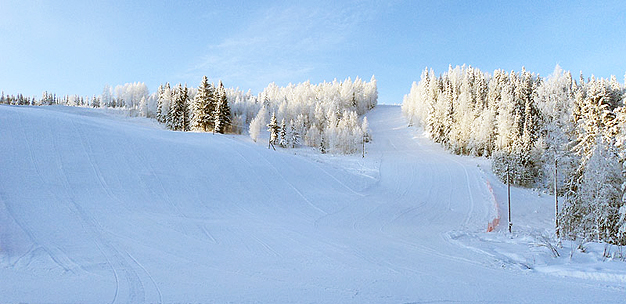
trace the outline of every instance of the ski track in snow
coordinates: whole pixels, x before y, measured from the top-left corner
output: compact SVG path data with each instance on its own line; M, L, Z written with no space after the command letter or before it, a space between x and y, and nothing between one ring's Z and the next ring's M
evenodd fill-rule
M302 192L290 182L286 179L284 175L276 168L276 166L268 161L267 158L263 157L266 163L269 164L272 169L275 173L277 175L295 192L310 206L314 209L325 215L327 212L320 208L309 200L306 196L304 196Z
M135 269L124 259L124 255L131 256L126 252L123 253L110 242L104 235L105 231L101 224L87 214L85 210L71 198L72 194L68 193L71 202L77 210L82 220L90 225L94 231L97 240L104 245L105 250L98 246L99 250L104 253L108 262L115 273L116 283L117 284L115 294L116 295L111 303L117 303L119 299L120 288L129 294L121 302L145 303L145 286ZM75 135L78 135L84 153L87 158L91 168L100 183L100 187L113 201L120 202L120 198L115 195L104 178L102 173L93 158L93 148L87 144L89 141L83 133L74 120L72 120L72 124ZM66 170L61 170L63 173L64 189L69 192L72 188L68 180ZM119 286L120 274L128 285L124 288ZM56 153L58 161L62 163L58 153ZM136 265L140 266L135 260L131 258Z
M219 302L421 303L432 302L614 302L626 295L623 272L605 274L528 263L525 256L508 251L507 246L521 246L499 234L483 234L494 205L485 181L490 180L497 197L506 189L471 158L451 155L408 128L398 106L380 106L367 114L374 139L367 147L367 156L292 155L291 150L269 150L243 137L166 131L137 125L128 119L107 115L90 115L92 110L55 107L41 108L0 106L0 134L11 145L0 147L0 152L18 164L0 160L0 169L12 176L0 175L0 204L16 227L8 231L23 231L25 240L0 241L0 245L21 244L19 249L0 251L0 277L8 277L6 288L0 284L0 302L102 302L104 297L111 303ZM77 293L71 282L84 281L85 292ZM35 287L46 292L35 294L26 292ZM34 272L41 278L23 280ZM531 192L516 192L528 200Z
M130 264L126 260L123 256L129 254L115 247L110 241L106 239L105 231L101 224L87 214L85 210L72 199L70 199L83 221L89 223L94 230L97 238L104 246L104 254L114 270L118 284L115 294L119 295L121 289L129 294L121 302L130 302L145 303L145 286L138 274ZM104 178L103 175L92 156L94 151L91 146L85 147L88 140L73 120L72 125L76 133L79 137L83 150L94 173L98 178L100 186L113 201L119 202L120 198L115 195ZM66 172L62 170L66 186L64 188L68 190L71 189ZM120 275L127 284L125 288L118 285ZM112 302L116 304L120 298L116 296ZM102 251L102 246L98 248Z
M454 156L450 156L426 149L418 145L417 149L421 149L421 153L416 154L415 149L405 148L399 148L394 142L394 140L407 140L404 138L393 137L385 139L389 146L395 152L403 155L402 159L411 159L422 158L416 161L421 163L433 172L441 169L423 160L437 160L443 163L448 184L452 184L453 176L450 170L450 165L454 164L463 169L465 184L467 188L469 201L469 207L465 215L463 222L463 228L467 227L474 212L474 200L471 188L469 174L465 165L456 160ZM423 202L403 210L391 220L386 222L382 222L379 230L388 237L395 238L393 234L385 233L385 227L392 225L395 222L413 212L418 212L422 215L438 215L432 219L435 220L440 219L445 213L443 210L439 212L432 203L442 204L439 202L435 201L430 204L424 203L426 199ZM408 245L431 255L450 261L461 261L475 265L482 265L475 261L450 255L443 254L440 249L431 247L414 242L395 237L403 244ZM404 189L397 188L392 192L399 193L398 200L411 200L415 198L415 194L409 195L411 189L420 189L414 177L421 176L420 172L412 170ZM440 189L436 189L435 185L443 183L431 179L431 184L426 189L425 197L429 197L435 193L439 194ZM446 201L446 210L449 210L452 203L452 193L451 191ZM406 131L403 127L397 126L390 129L396 132ZM376 128L380 129L385 127L372 123L372 129ZM444 233L440 233L441 238L445 240ZM436 176L441 179L441 174Z

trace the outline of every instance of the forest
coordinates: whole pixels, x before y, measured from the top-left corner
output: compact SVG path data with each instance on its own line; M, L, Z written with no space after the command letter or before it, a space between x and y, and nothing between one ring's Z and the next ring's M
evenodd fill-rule
M418 125L435 141L456 154L486 157L491 160L493 172L504 181L507 177L513 185L536 188L557 194L564 199L557 216L557 234L567 239L604 242L626 246L626 88L613 76L608 79L580 75L577 79L557 66L551 76L542 77L523 68L520 72L497 70L490 74L470 66L457 66L440 75L427 68L403 100L402 109L410 125ZM313 84L307 82L280 87L272 83L257 95L234 88L225 88L220 80L217 85L210 83L205 75L197 88L179 84L172 87L168 82L151 95L145 83L130 83L114 87L105 86L101 95L86 97L75 95L61 97L44 91L40 98L0 94L0 103L18 105L60 105L116 109L129 115L152 118L174 131L248 134L254 141L267 140L268 148L314 147L323 153L351 154L360 151L360 147L371 139L366 113L377 104L378 94L375 77L368 82L359 78Z
M59 96L44 91L41 98L0 94L0 104L25 105L60 105L116 109L130 116L141 116L155 119L171 130L178 131L248 134L255 141L267 135L268 147L294 148L302 146L314 147L324 153L352 154L357 152L367 142L371 139L365 114L377 105L378 95L376 80L373 75L369 83L359 78L313 84L308 82L280 87L272 82L258 95L232 88L225 88L221 81L217 85L210 83L205 75L197 88L179 84L173 87L168 83L160 85L156 93L150 94L145 83L136 82L112 87L105 85L102 94L89 97L74 95Z
M599 241L621 245L626 245L626 145L626 128L625 87L613 76L608 79L592 77L585 79L582 74L575 80L570 73L557 66L552 75L543 78L522 68L521 72L496 70L491 75L470 66L457 66L438 76L432 70L424 69L419 82L414 82L409 93L404 97L402 108L410 124L417 124L435 141L456 154L490 157L493 172L505 182L507 175L512 184L527 187L534 187L559 194L565 200L558 212L557 235L571 240Z

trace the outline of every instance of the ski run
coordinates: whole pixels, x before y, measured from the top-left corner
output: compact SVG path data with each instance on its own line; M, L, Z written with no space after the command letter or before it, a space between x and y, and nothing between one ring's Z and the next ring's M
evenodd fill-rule
M150 119L124 117L111 110L56 106L38 107L0 106L0 303L435 303L458 302L520 303L619 303L626 297L626 263L610 256L621 249L593 243L583 244L564 242L559 245L554 238L554 198L547 194L520 188L511 188L512 234L508 232L507 188L492 173L487 159L451 155L406 122L399 106L378 106L367 114L373 142L365 144L365 158L359 153L347 155L320 154L312 148L268 150L266 139L254 142L248 136L169 131ZM488 233L488 224L498 217L501 223Z

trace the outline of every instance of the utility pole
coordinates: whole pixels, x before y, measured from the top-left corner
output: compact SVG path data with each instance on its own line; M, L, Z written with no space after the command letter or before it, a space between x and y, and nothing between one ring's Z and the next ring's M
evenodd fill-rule
M557 172L558 161L556 157L555 160L554 181L554 186L555 206L555 229L557 238L560 238L559 223L558 216L559 216L558 195L558 188L557 184L558 178Z
M365 135L363 135L362 140L362 158L364 158L365 152Z
M510 234L512 230L511 211L511 206L510 187L510 180L509 169L509 165L507 164L506 178L507 180L507 187L508 207L508 228Z

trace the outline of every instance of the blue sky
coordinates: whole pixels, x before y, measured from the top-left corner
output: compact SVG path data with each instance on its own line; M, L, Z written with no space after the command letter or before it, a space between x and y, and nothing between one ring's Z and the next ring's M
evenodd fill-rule
M623 83L626 70L626 6L622 1L304 1L29 1L0 0L0 89L8 93L40 96L44 90L60 94L100 95L105 84L113 86L130 82L145 82L153 93L161 82L186 83L196 87L204 74L213 81L223 80L226 86L259 92L271 82L283 85L310 80L314 83L358 76L368 81L373 74L378 79L379 103L399 103L425 67L433 68L438 74L447 70L448 65L471 65L489 73L498 68L519 71L523 65L530 71L546 76L552 72L556 64L576 75L581 71L587 76L608 77L613 74Z

